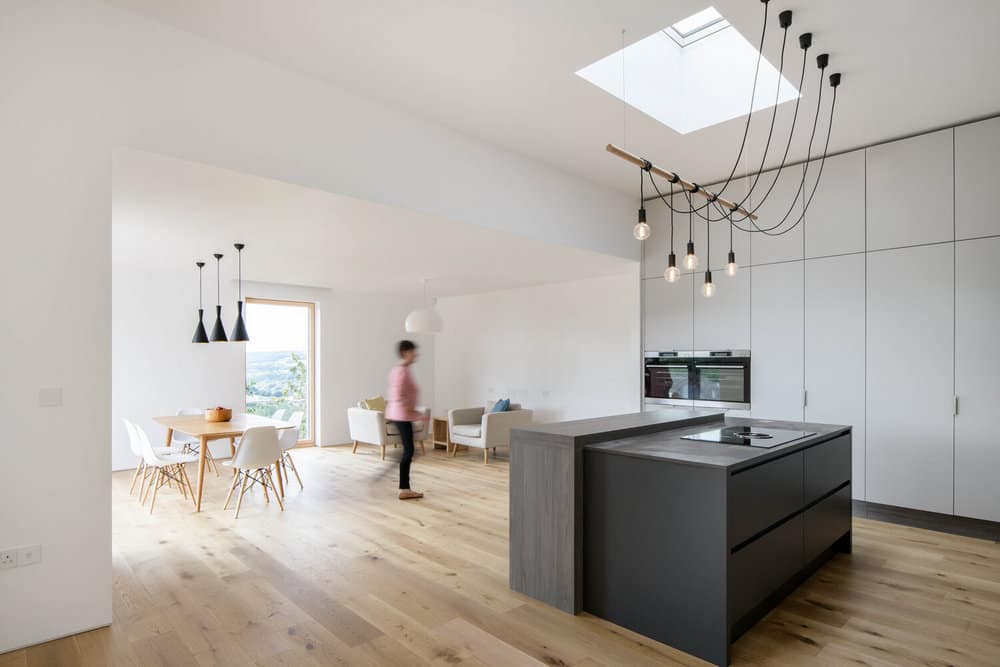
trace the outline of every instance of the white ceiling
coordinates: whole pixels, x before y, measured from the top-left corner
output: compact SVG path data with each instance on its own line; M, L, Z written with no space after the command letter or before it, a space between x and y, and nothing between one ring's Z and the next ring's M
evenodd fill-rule
M436 296L448 296L622 273L636 262L573 248L553 245L492 230L214 167L142 152L117 151L113 159L112 234L113 263L174 273L189 269L194 280L196 259L206 261L206 283L214 279L213 252L222 252L226 279L235 271L233 242L245 242L244 273L245 280L328 288L419 293L423 278L429 278L429 292Z
M744 126L739 119L682 136L633 109L624 118L621 102L575 75L575 71L621 48L623 27L629 44L712 4L755 45L759 39L761 3L754 0L433 0L418 2L406 0L256 0L108 0L116 4L290 68L379 99L509 149L630 193L635 189L635 171L602 150L607 142L623 143L657 163L702 183L728 175ZM844 72L831 150L842 150L982 116L1000 111L1000 90L995 74L1000 45L994 34L1000 22L1000 3L993 0L836 0L772 0L765 56L776 64L780 35L776 13L790 8L795 14L790 36L791 80L796 83L801 57L796 38L803 31L815 33L802 104L811 118L817 84L814 54L830 52L831 70ZM759 159L764 131L753 133L751 157L744 162L748 169ZM792 104L780 106L779 128L787 127ZM766 130L769 110L754 115L757 130ZM804 141L793 144L791 156L799 160L805 153ZM781 153L772 148L771 165Z

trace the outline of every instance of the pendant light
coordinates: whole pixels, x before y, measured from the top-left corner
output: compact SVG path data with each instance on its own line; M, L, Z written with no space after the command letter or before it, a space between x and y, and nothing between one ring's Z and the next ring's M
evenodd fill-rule
M638 218L637 223L633 229L633 235L638 241L643 241L649 238L651 231L649 226L646 221L646 211L644 207L644 191L645 169L640 169L640 207L638 211Z
M733 277L736 275L738 267L736 261L733 249L733 227L734 225L732 217L732 210L729 214L730 230L730 246L726 270L728 276Z
M693 222L691 209L693 208L689 195L687 195L689 206L689 239L687 243L686 254L684 260L684 267L688 270L693 271L697 269L699 261L697 256L692 238L693 234Z
M220 275L222 254L216 253L214 256L217 262L217 305L216 307L217 317L210 336L210 341L215 342L227 342L227 336L221 318L221 279Z
M249 338L243 317L242 276L242 251L246 245L242 243L235 243L234 246L238 252L238 298L237 305L238 311L236 320L230 337L230 341L237 342L248 342Z
M199 298L198 321L195 332L192 339L192 343L208 343L209 341L203 321L202 288L202 281L204 262L199 261L195 263L199 270Z
M442 321L440 316L434 308L428 305L427 294L427 279L423 279L424 307L415 310L408 314L405 320L404 327L406 332L411 333L426 333L435 334L440 332L442 328Z
M679 279L680 273L679 269L676 264L676 256L674 250L674 230L673 207L669 208L670 222L670 251L668 257L668 265L664 273L665 280L670 283L674 283ZM671 185L671 203L673 200L673 188Z
M711 259L711 232L708 221L706 224L707 252L706 268L703 287L703 295L707 298L711 298L715 292L715 286L712 280L712 274L710 269Z

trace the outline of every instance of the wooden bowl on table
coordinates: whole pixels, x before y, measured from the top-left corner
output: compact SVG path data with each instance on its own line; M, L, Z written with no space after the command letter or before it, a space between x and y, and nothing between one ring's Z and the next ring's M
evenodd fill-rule
M217 407L215 408L211 408L205 409L204 414L205 420L210 423L227 422L232 419L232 409Z

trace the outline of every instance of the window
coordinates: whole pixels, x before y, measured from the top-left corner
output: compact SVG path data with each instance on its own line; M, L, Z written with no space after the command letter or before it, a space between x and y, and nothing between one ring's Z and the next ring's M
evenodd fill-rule
M680 133L685 134L745 115L751 107L754 75L759 51L713 7L708 8L654 33L579 70L576 74L613 96ZM798 98L800 92L765 58L761 57L759 78L752 105L754 112Z
M300 424L300 444L314 444L315 350L315 309L313 303L247 298L246 303L246 320L251 339L246 345L246 404L248 413L267 417L283 410L283 418L288 419L298 412L302 413Z

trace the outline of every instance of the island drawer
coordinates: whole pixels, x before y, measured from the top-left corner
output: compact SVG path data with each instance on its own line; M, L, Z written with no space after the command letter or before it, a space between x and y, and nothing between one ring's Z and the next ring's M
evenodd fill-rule
M732 474L729 479L728 490L728 522L729 544L731 549L790 515L800 511L803 506L803 452L799 451Z
M851 434L846 434L804 450L804 504L811 503L850 480L852 472L851 457Z
M729 563L728 578L729 622L734 623L763 601L797 573L802 566L803 542L803 515L799 514L731 555Z
M851 529L852 515L851 484L847 486L808 509L804 514L803 541L804 561L808 563L818 556Z

